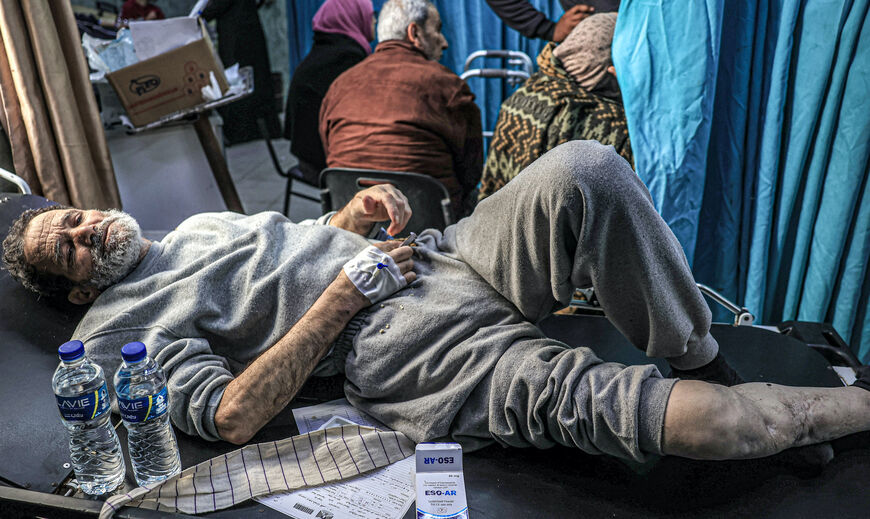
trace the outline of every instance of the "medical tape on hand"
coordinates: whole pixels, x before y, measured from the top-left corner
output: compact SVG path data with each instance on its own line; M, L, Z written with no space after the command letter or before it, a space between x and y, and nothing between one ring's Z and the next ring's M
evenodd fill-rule
M407 281L392 257L374 246L369 246L343 266L343 270L351 281L362 294L373 304L377 303L393 294L407 285Z

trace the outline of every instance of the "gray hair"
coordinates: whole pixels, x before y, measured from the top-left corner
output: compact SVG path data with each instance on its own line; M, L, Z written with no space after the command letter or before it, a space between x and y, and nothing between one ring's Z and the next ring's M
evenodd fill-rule
M60 205L54 205L25 211L13 224L3 242L3 264L8 273L26 288L41 295L48 296L54 296L69 290L73 284L66 278L38 271L34 266L26 262L24 251L24 234L29 224L37 215L54 210L68 209L68 207Z
M382 6L377 25L378 42L393 40L405 40L407 28L412 22L422 26L428 18L430 8L435 6L427 0L389 0Z

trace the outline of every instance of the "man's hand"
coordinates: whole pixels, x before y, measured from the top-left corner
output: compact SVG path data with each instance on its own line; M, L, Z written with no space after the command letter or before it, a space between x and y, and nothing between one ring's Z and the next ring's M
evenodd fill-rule
M368 246L344 264L342 271L357 290L371 305L389 297L407 286L416 276L411 270L414 262L410 259L413 251L407 246L401 247L395 242L378 246Z
M409 246L400 247L401 240L392 240L373 244L373 246L390 255L396 263L408 284L412 283L416 278L416 273L412 271L414 264L412 259L413 252L413 248Z
M558 42L562 42L570 33L579 22L593 14L594 8L583 4L579 4L566 11L556 24L554 30L553 41Z
M364 236L369 232L374 222L390 220L391 224L387 230L390 235L396 235L404 229L411 217L412 213L408 200L396 187L390 184L380 184L358 192L350 202L336 213L329 224Z

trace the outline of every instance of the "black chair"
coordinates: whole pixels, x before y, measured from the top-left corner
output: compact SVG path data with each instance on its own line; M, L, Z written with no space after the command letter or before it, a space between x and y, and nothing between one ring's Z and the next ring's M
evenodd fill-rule
M324 213L330 211L339 209L352 199L358 191L379 184L392 184L408 198L413 214L404 231L409 232L419 232L428 228L441 230L454 222L451 200L444 185L430 176L414 173L396 172L347 168L326 168L320 174L321 200Z
M258 118L257 123L262 136L266 143L268 151L276 171L280 176L287 179L283 209L283 214L289 217L290 197L295 196L315 202L322 202L319 198L293 190L293 182L297 181L313 187L320 187L306 181L303 173L298 166L293 166L289 170L284 171L273 145L265 122L262 118Z

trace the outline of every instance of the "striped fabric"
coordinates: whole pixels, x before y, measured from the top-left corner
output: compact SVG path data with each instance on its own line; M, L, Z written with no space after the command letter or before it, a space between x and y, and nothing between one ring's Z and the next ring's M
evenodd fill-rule
M356 476L404 459L414 453L415 444L402 434L353 425L316 431L278 441L250 445L188 468L175 477L150 487L143 486L126 493L113 496L106 501L100 513L100 519L108 519L123 506L129 506L194 514L210 512L230 507L252 498L333 482Z

